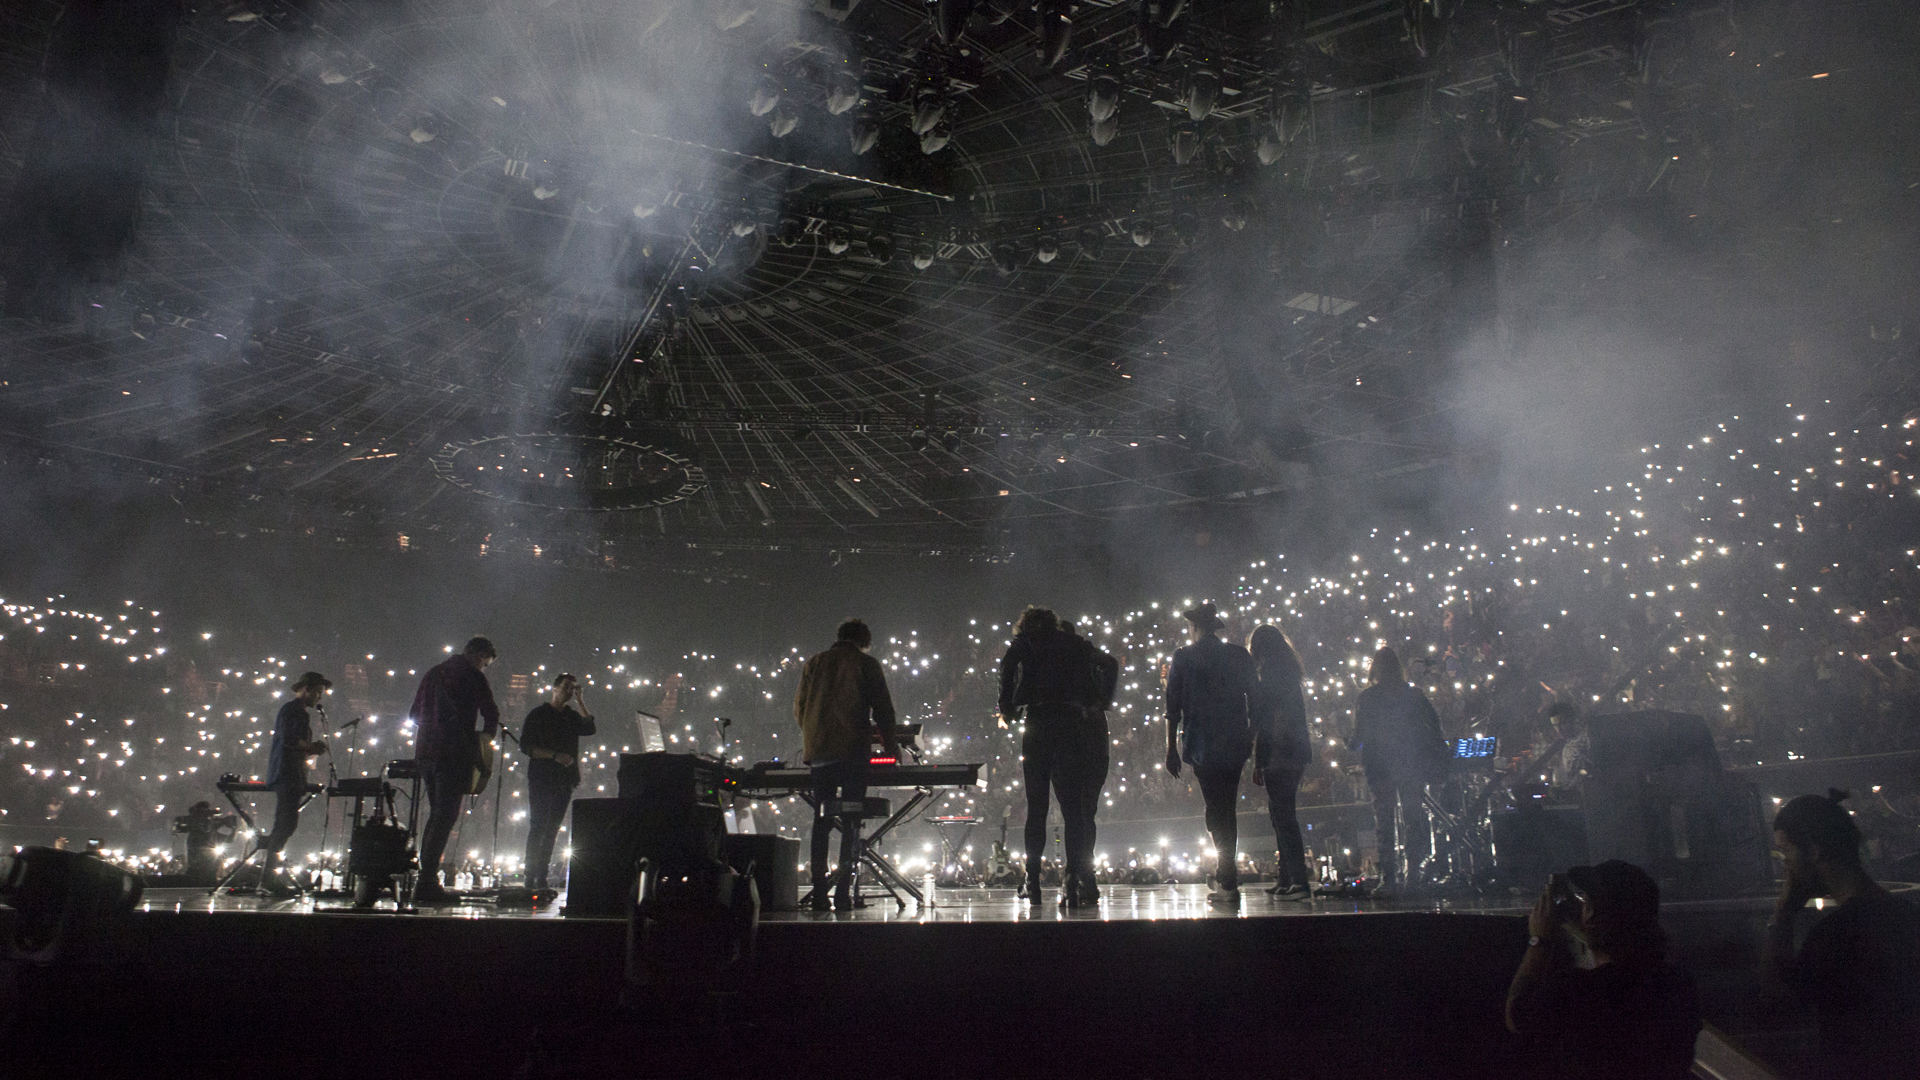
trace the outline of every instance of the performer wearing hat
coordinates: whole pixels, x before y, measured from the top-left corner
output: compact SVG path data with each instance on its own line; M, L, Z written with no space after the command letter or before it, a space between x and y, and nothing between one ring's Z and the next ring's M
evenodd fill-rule
M322 674L310 671L300 676L290 687L292 697L278 712L272 734L266 784L275 794L276 810L273 828L261 845L265 853L259 891L278 897L294 895L293 885L281 879L281 852L295 832L308 783L308 759L327 750L326 743L315 739L309 710L317 707L331 684Z
M1220 640L1218 633L1225 625L1213 603L1205 603L1181 614L1190 622L1195 642L1174 652L1165 687L1165 709L1168 722L1167 771L1178 778L1183 761L1192 765L1204 799L1206 823L1217 853L1216 886L1208 898L1219 903L1239 902L1237 859L1237 807L1239 779L1253 747L1248 698L1257 683L1251 658L1245 648Z

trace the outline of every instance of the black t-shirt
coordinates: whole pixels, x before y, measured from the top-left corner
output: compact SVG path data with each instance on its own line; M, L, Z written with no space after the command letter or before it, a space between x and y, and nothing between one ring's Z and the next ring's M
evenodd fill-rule
M1514 1018L1522 1034L1546 1055L1546 1073L1564 1080L1680 1080L1690 1075L1696 1038L1702 1026L1695 987L1691 976L1669 964L1644 966L1610 963L1590 970L1568 969L1549 974L1515 1002Z
M1920 907L1884 892L1853 897L1824 915L1812 926L1788 971L1788 981L1817 1013L1821 1048L1821 1076L1920 1076Z
M529 782L534 783L563 785L569 788L577 787L582 779L578 762L580 736L596 734L596 724L591 716L582 716L570 708L557 708L549 702L537 706L526 716L521 736L522 751L538 749L566 755L574 759L573 764L564 766L549 758L532 758L529 763Z

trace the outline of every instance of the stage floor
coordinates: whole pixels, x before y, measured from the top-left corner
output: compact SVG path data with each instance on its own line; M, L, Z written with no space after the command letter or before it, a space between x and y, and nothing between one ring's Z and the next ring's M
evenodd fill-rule
M1489 914L1525 914L1532 900L1475 898L1469 902L1441 901L1395 903L1321 897L1306 901L1278 899L1265 894L1263 884L1243 890L1238 906L1209 903L1205 885L1103 886L1099 907L1069 910L1054 903L1032 906L1019 901L1013 889L934 889L932 905L899 907L885 898L869 898L866 907L849 913L763 912L762 923L972 923L1137 921L1262 918L1420 911ZM204 889L148 889L140 907L147 912L238 912L295 914L330 913L349 906L345 896L277 900L230 893L210 897ZM498 907L488 898L476 898L449 905L420 908L415 917L474 919L551 919L563 917L565 895L546 908ZM385 899L371 913L393 913L394 902Z

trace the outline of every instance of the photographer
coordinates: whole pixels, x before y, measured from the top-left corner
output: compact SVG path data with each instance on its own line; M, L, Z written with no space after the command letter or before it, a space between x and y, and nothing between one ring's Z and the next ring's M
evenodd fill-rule
M1693 980L1665 960L1666 936L1659 924L1659 889L1643 869L1617 859L1553 876L1529 917L1530 945L1507 993L1506 1024L1542 1054L1541 1073L1561 1078L1656 1080L1689 1077L1695 1041L1702 1026Z
M1920 1076L1920 909L1892 894L1868 877L1860 861L1861 835L1843 801L1848 793L1832 789L1827 796L1804 795L1784 804L1774 820L1774 839L1787 875L1769 928L1764 960L1769 990L1789 991L1812 1006L1818 1018L1821 1076ZM1795 917L1816 897L1827 898L1826 913L1811 927L1797 952L1793 949Z

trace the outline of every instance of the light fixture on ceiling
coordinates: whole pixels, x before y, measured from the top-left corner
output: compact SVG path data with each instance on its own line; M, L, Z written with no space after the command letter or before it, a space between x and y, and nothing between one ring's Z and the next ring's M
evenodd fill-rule
M845 253L851 247L851 238L847 229L843 226L833 226L828 232L827 249L829 253L837 255Z
M850 149L854 155L864 155L876 145L880 132L879 124L871 115L863 112L855 116L848 129Z
M758 222L750 216L743 214L734 219L730 224L730 231L734 237L744 237L754 232L758 227Z
M1090 134L1092 142L1097 146L1103 147L1109 144L1117 134L1119 127L1119 117L1117 112L1103 120L1095 119L1090 121Z
M935 260L936 250L933 244L927 241L919 241L912 248L912 265L917 270L929 269Z
M1091 226L1080 229L1078 240L1080 251L1083 257L1097 260L1105 254L1105 246L1106 236L1103 230Z
M930 449L931 445L930 433L924 428L916 426L910 433L908 437L909 448L915 451L924 453Z
M1221 216L1221 224L1230 231L1237 232L1243 231L1248 221L1248 214L1245 202L1238 199L1230 199L1226 203Z
M930 155L945 149L951 140L952 132L952 124L950 118L943 116L936 125L920 135L920 144L923 154Z
M805 237L805 222L797 218L787 217L782 220L777 238L781 246L790 248L795 246Z
M750 21L757 12L757 4L749 0L718 0L714 7L714 13L717 27L724 31L736 29Z
M911 129L915 135L923 135L933 129L945 115L947 106L947 88L941 76L931 74L923 77L914 94Z
M854 108L859 102L863 92L862 79L853 70L836 72L830 81L826 99L826 108L831 115L842 115Z
M1170 136L1170 147L1176 163L1183 166L1189 164L1198 153L1201 146L1201 137L1199 125L1191 120L1182 120L1175 123Z
M1119 80L1110 74L1103 73L1091 77L1088 83L1087 104L1090 117L1095 121L1105 120L1113 116L1118 110L1122 88Z
M1152 222L1144 218L1136 218L1129 225L1129 236L1135 245L1142 248L1149 246L1152 242L1154 237L1154 226Z
M879 264L883 266L888 265L893 259L895 248L893 240L887 235L880 233L875 233L868 238L866 247L870 256Z
M1002 277L1010 277L1018 270L1018 249L1011 241L1002 241L992 247L992 255L994 264L997 271Z
M1036 240L1036 259L1044 265L1053 262L1059 253L1059 242L1058 237L1050 233L1042 233Z
M771 134L776 138L783 138L795 130L799 121L799 113L789 102L782 100L776 107L770 118L769 127Z
M764 116L772 112L782 98L782 84L770 74L763 74L757 81L748 102L750 114L756 116Z
M961 445L961 439L959 433L953 430L949 430L942 434L941 441L942 445L949 454L957 454Z
M1213 110L1221 87L1220 79L1217 73L1206 67L1195 67L1188 74L1184 84L1181 103L1186 109L1190 119L1197 122L1206 120Z
M975 0L930 0L934 32L943 45L953 45L959 40L975 5Z
M632 213L635 218L644 220L651 217L658 212L662 201L656 196L651 194L643 194L632 207Z
M1039 24L1037 56L1043 66L1050 69L1058 65L1067 52L1071 37L1073 0L1037 0L1035 6Z

